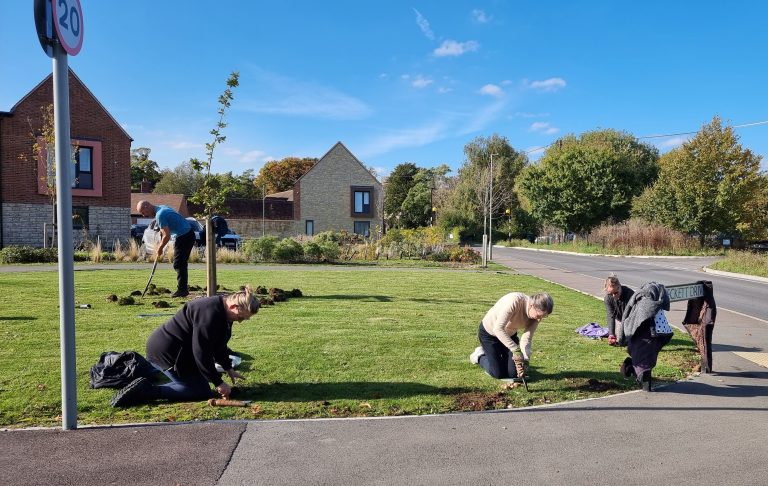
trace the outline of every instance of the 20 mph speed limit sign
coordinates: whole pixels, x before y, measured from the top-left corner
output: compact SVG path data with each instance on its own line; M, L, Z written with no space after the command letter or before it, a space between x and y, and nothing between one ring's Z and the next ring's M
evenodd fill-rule
M60 43L63 48L68 54L73 56L78 54L82 46L83 40L83 17L81 5L79 0L52 0L52 13L54 26Z

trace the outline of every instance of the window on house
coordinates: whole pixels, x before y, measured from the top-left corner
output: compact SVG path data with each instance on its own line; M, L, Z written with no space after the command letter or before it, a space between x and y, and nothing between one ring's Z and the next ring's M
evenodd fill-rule
M354 233L366 237L370 236L370 221L354 221Z
M306 235L313 236L314 234L314 221L312 220L306 220L305 231Z
M73 221L72 219L73 230L80 230L84 228L88 228L89 224L89 207L79 207L75 206L73 209Z
M364 187L357 187L353 186L351 189L351 214L353 217L366 216L373 216L371 203L373 191L373 188L368 186Z
M76 150L75 159L75 179L72 187L79 189L93 189L93 147L78 146Z

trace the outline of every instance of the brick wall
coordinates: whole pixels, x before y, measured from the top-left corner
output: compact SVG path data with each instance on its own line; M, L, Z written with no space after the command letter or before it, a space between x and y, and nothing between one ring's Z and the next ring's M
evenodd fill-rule
M25 245L37 247L50 246L52 241L56 247L56 238L52 231L52 208L51 204L3 203L2 206L4 246L19 245ZM86 231L78 229L73 231L73 241L75 245L80 245L86 239L95 243L99 238L103 248L108 249L112 248L116 240L126 243L130 237L130 228L129 221L130 213L129 208L89 206L89 223ZM48 242L44 245L45 225L47 225Z
M305 220L314 220L315 233L331 230L345 230L351 233L354 228L354 221L369 221L371 230L377 225L381 224L381 204L382 186L371 174L341 143L337 143L311 170L302 177L297 185L294 210L297 217L298 232L304 234ZM371 197L372 213L369 217L357 218L351 217L351 186L373 186Z
M102 142L102 193L101 197L81 196L72 196L72 206L92 206L96 208L114 208L115 212L103 218L99 224L100 231L109 237L129 232L130 196L130 152L131 140L122 129L77 77L70 72L69 77L71 123L70 138ZM48 77L13 108L12 116L0 118L0 166L2 181L0 193L4 209L10 204L8 211L15 211L14 205L42 205L36 211L24 206L30 213L39 214L50 210L50 199L48 195L38 193L38 167L32 148L34 142L32 133L37 133L42 125L41 108L53 103L53 86L52 77ZM19 240L19 229L14 229L14 237L5 232L6 228L16 226L14 221L8 224L3 220L3 244L7 246ZM24 243L37 245L36 229ZM117 221L117 213L125 215L125 221ZM101 215L100 209L93 214Z

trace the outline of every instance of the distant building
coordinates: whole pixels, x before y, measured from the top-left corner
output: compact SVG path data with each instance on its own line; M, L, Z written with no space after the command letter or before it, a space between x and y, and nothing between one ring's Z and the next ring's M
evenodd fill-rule
M74 240L78 242L86 238L93 240L98 236L105 247L110 247L115 240L127 241L130 236L130 150L132 139L71 69L69 79L71 122L70 129L71 143L74 147L75 170L72 194ZM44 234L48 235L48 244L55 243L52 229L53 209L47 183L49 171L48 164L53 164L53 157L47 157L47 146L42 157L36 158L33 150L34 134L39 134L43 125L42 110L53 103L53 75L49 75L11 108L9 112L0 112L0 242L0 247L16 245L44 246Z

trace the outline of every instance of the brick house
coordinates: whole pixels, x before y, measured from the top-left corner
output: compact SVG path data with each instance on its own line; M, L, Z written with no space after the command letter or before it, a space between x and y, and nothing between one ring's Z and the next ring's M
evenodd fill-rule
M71 123L70 128L71 143L74 147L75 175L72 192L74 241L82 241L86 236L93 241L98 235L105 247L111 247L115 240L127 241L130 233L130 150L132 139L77 76L70 69L69 80ZM53 80L50 74L11 108L10 112L0 112L0 218L0 247L12 245L29 245L39 247L44 246L44 225L53 222L53 208L47 185L46 153L37 159L33 151L33 133L40 133L42 125L42 110L53 103Z
M339 231L344 230L349 232L367 236L376 226L381 224L383 194L382 185L366 168L341 142L337 142L316 164L295 183L292 193L294 213L293 215L296 233L310 235L329 230Z

